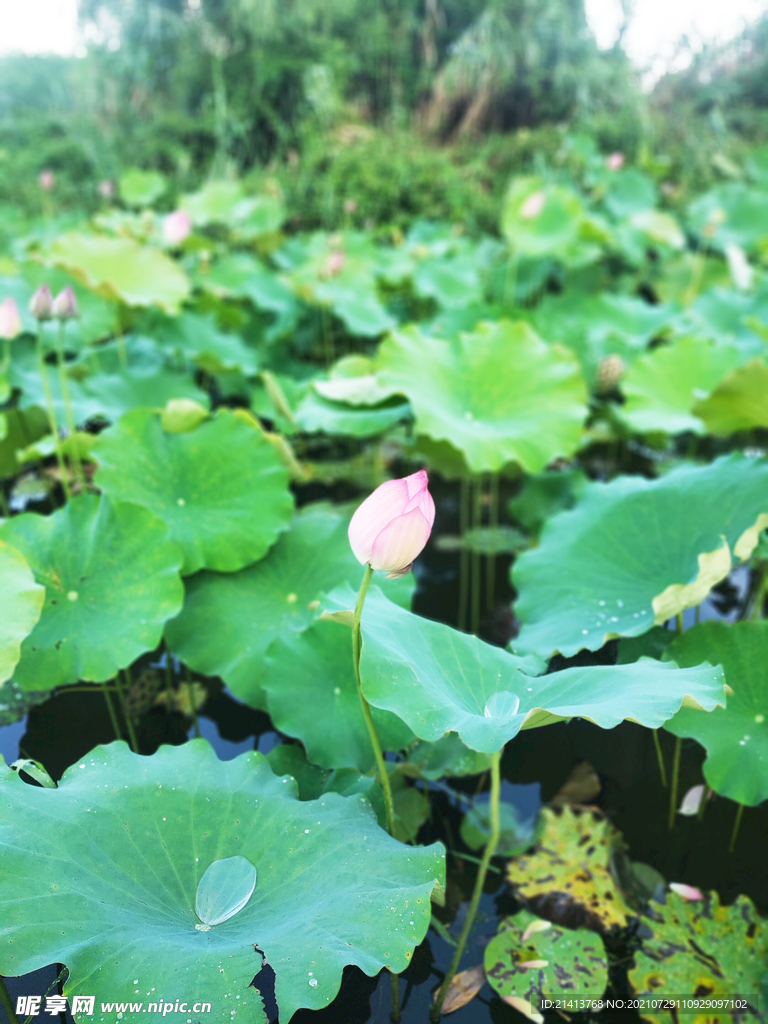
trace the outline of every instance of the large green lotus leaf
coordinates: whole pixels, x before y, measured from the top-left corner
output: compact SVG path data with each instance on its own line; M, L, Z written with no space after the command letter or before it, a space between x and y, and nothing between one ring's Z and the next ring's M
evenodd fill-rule
M199 272L196 281L201 288L223 297L248 298L256 307L281 315L294 314L296 306L296 301L292 293L277 274L255 257L246 253L237 252L227 254L205 271Z
M247 345L239 335L219 329L213 316L205 316L185 311L180 316L172 318L155 312L144 328L163 348L173 353L180 352L186 355L206 372L212 374L234 369L253 375L258 369L259 360L253 348Z
M607 181L607 188L603 202L614 217L622 219L638 212L653 209L656 205L658 197L655 184L647 175L635 168L623 168L611 174Z
M235 574L200 573L187 581L185 603L181 616L169 623L165 633L173 651L195 671L222 678L238 698L255 707L265 707L265 695L261 685L266 651L272 641L283 633L304 631L314 619L320 594L344 582L357 587L364 571L353 555L347 537L348 518L325 504L308 506L295 516L289 532L283 535L265 559ZM413 583L410 575L386 584L388 593L397 593L409 605Z
M345 403L354 406L370 407L379 405L391 397L394 393L391 388L384 387L377 378L375 372L375 363L365 355L353 354L341 358L331 367L328 380L317 379L313 380L313 387L323 398L333 402Z
M265 758L254 751L221 763L206 741L197 739L179 747L164 746L152 757L136 757L121 741L97 748L65 773L57 790L29 786L9 770L0 781L3 810L0 825L5 860L0 887L0 904L7 939L0 954L0 972L16 976L57 961L70 968L64 995L95 994L97 1007L102 1000L142 1001L141 1020L160 1022L163 1012L146 1012L155 999L203 998L214 1006L211 1020L266 1022L258 992L249 985L266 958L275 973L275 991L281 1019L287 1023L299 1007L324 1008L338 992L344 966L354 964L373 977L384 967L402 972L430 924L430 892L444 877L444 850L439 843L427 848L402 846L380 829L365 798L327 793L317 801L299 802L293 780L275 776ZM194 909L211 901L211 875L198 887L213 863L244 857L256 871L255 890L242 908L218 925L203 924ZM214 898L212 920L217 918L222 901Z
M46 589L35 581L31 569L21 553L4 541L0 539L0 604L4 610L0 622L0 685L9 679L21 656L21 643L30 633L40 617Z
M318 620L302 633L289 633L278 637L268 648L262 685L267 695L268 710L275 726L282 733L301 740L312 763L327 769L353 767L368 773L374 766L375 760L361 706L354 672L351 627L345 623ZM373 717L384 750L400 750L413 740L413 733L400 719L388 712L373 709Z
M482 301L483 291L476 260L468 255L451 259L432 259L418 262L414 278L414 285L416 293L421 296L434 299L442 308L463 308L471 303Z
M570 252L577 243L585 211L581 199L567 187L546 184L542 179L532 176L513 179L505 198L501 218L501 229L514 251L527 256L551 256L562 257Z
M174 314L189 293L190 285L185 273L177 263L157 249L141 245L132 239L70 233L58 237L51 245L49 255L54 262L71 272L74 276L106 298L124 302L131 306L155 306Z
M721 250L730 242L748 249L768 242L768 210L766 206L764 192L750 187L740 182L730 182L718 186L693 201L689 208L689 220L694 230L705 237L707 246Z
M685 332L693 332L722 341L736 344L748 358L764 355L765 343L759 332L759 324L768 324L768 288L764 285L752 293L746 294L719 287L711 287L698 296L694 303L680 316L680 329Z
M559 296L548 296L531 315L532 323L541 336L565 344L577 354L589 382L594 381L600 362L609 355L619 355L625 364L630 364L673 320L674 312L669 305L652 305L636 297L605 292L595 295L587 294L573 289Z
M159 414L150 409L137 409L125 415L118 424L101 434L92 451L99 465L95 481L102 491L117 501L130 501L147 507L169 525L172 539L181 546L184 556L183 575L189 575L203 568L232 573L262 558L289 524L293 507L287 471L273 445L247 421L236 413L223 410L190 432L165 433Z
M47 418L42 408L34 407L23 410L19 409L9 409L3 412L4 432L0 431L0 478L15 476L22 466L16 453L27 447L48 433Z
M488 754L497 751L523 728L530 728L573 717L587 718L603 728L612 728L627 718L649 727L662 726L684 703L709 710L725 702L722 671L707 664L684 670L645 658L632 665L575 667L540 676L525 673L540 671L538 659L522 659L442 624L420 618L388 601L374 586L364 607L361 675L364 694L371 705L397 714L420 739L434 741L447 731L456 731L468 747Z
M101 418L113 421L132 408L150 406L162 408L172 399L188 398L207 406L209 402L208 396L196 386L191 374L168 366L161 350L149 339L138 337L125 338L126 367L122 369L115 345L98 349L74 364L68 364L67 369L70 397L75 420L79 424L93 418ZM45 398L32 342L22 339L14 343L11 382L22 391L21 406L26 410L45 407ZM48 376L57 422L65 423L65 408L56 366L48 366Z
M295 422L304 432L311 433L321 432L331 435L344 435L354 437L372 437L384 432L411 415L411 407L408 402L398 399L379 406L355 406L342 402L331 401L318 394L313 390L309 390L294 413Z
M519 596L514 608L523 626L513 645L516 651L534 651L545 657L556 651L569 657L584 648L597 651L612 636L638 636L688 607L701 603L713 585L727 575L734 560L749 557L759 534L750 530L768 510L768 463L736 454L718 459L709 466L681 466L655 482L637 477L620 477L609 484L588 484L575 508L552 517L542 531L540 546L519 556L511 574Z
M168 186L167 178L161 172L154 170L145 170L138 168L129 168L121 174L118 183L119 196L128 206L141 207L151 206L166 190Z
M197 192L183 196L179 206L189 213L196 225L203 226L213 223L230 224L234 220L238 206L245 198L245 192L241 183L233 180L214 180L208 182Z
M39 621L22 645L20 661L14 673L14 680L25 689L40 690L84 680L99 682L113 678L120 669L129 666L140 654L158 647L165 622L179 612L183 599L183 585L179 575L181 552L168 536L168 526L147 509L133 503L112 503L105 497L90 495L76 497L50 516L28 513L14 517L0 526L0 538L17 548L28 561L37 582L45 587L45 600Z
M476 331L448 341L429 337L415 327L392 333L382 344L378 358L378 372L385 385L395 388L410 399L416 415L416 430L438 440L447 440L466 455L468 464L476 472L495 471L514 461L530 472L539 472L555 457L570 454L578 445L586 415L586 390L575 356L563 348L543 342L527 324L504 321L480 325Z
M683 665L693 665L705 660L723 665L726 681L734 693L729 695L726 708L718 708L709 716L686 708L682 709L664 726L675 735L694 738L708 751L703 770L708 785L718 793L748 806L755 806L768 798L768 621L731 623L707 622L689 629L669 646L664 655Z
M728 373L744 361L744 357L735 345L718 344L703 338L683 338L668 346L661 346L640 357L631 365L621 383L621 390L626 400L620 411L620 416L631 429L640 433L659 431L672 434L688 431L700 433L704 430L701 420L692 410L697 401L714 390Z
M704 423L708 432L717 436L725 436L742 431L768 427L768 366L763 359L755 359L728 374L708 396L701 399L694 405L693 411Z
M511 918L502 922L500 930L485 948L484 963L486 976L493 989L503 998L514 997L527 1000L535 1010L541 998L567 999L588 996L596 999L602 996L608 984L608 963L601 937L586 929L571 930L552 925L523 910ZM535 962L542 966L524 966Z
M637 995L650 998L662 994L692 995L699 992L708 1000L737 995L745 997L757 1009L757 993L765 973L768 954L768 937L765 926L748 897L741 895L728 907L721 906L717 892L708 893L703 900L687 901L673 892L668 892L665 905L653 904L654 918L643 918L644 923L653 933L635 954L635 967L629 971L629 980ZM690 1024L725 1024L738 1018L730 1013L704 1009L686 1016ZM678 1019L670 1013L642 1011L642 1018L662 1024Z

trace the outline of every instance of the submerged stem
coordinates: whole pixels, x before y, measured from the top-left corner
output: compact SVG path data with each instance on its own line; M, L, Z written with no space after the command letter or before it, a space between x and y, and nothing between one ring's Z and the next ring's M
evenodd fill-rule
M668 826L671 831L674 827L677 804L680 766L682 742L682 737L677 737L676 741L673 761L672 778L670 795Z
M194 725L194 730L195 738L200 738L200 732L199 721L195 701L195 697L193 684L188 667L185 662L184 669L185 679L190 707Z
M8 1017L9 1024L19 1024L19 1021L14 1010L12 1001L3 977L0 975L0 1003L4 1008Z
M734 852L736 842L744 810L745 805L740 803L737 810L733 829L729 845L729 851L730 853Z
M138 754L139 750L134 725L131 717L126 709L125 702L125 692L120 677L122 673L125 677L126 688L130 689L131 683L130 675L128 669L123 673L121 669L115 676L115 681L129 738L129 743L133 752Z
M109 689L106 684L102 684L101 687L116 740L120 740L123 738L113 704L111 698Z
M361 619L363 607L373 573L371 566L367 564L360 588L353 619L352 638L353 659L356 681L362 709L371 742L384 795L387 821L387 829L390 835L394 834L395 823L393 799L382 748L371 713L370 707L363 693L360 672L361 634Z
M430 1018L434 1023L438 1020L450 985L458 969L469 934L476 915L490 863L495 853L501 835L500 814L501 766L502 749L492 756L491 765L491 787L489 808L491 831L478 871L469 909L449 968L444 978L430 1013Z
M668 783L664 761L657 729L653 729L653 737L658 761L661 780L663 786L667 789Z

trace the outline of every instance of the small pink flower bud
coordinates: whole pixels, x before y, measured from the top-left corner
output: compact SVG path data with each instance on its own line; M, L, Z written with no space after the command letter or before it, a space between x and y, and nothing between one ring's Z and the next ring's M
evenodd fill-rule
M358 202L353 198L349 198L344 201L343 205L343 209L346 214L350 215L356 212L358 208Z
M345 264L346 260L344 252L340 250L334 250L328 257L323 267L321 274L322 277L335 277L341 272Z
M697 814L699 810L704 797L705 787L700 784L689 789L684 796L677 813L686 816L693 816Z
M616 171L623 167L625 160L624 154L621 152L615 152L606 157L606 165L609 170Z
M49 169L45 169L38 175L38 183L41 188L46 191L51 191L55 185L55 176L53 171Z
M669 883L669 889L683 899L689 901L703 900L704 896L702 892L695 887L682 883Z
M164 240L167 245L174 247L178 246L190 235L192 228L192 220L190 214L184 210L177 210L163 218L162 231Z
M50 320L53 315L53 299L48 285L41 285L32 296L29 305L29 310L32 316L39 321Z
M349 540L355 557L363 564L369 563L374 570L382 570L394 575L402 575L409 571L414 560L423 549L430 536L435 516L435 504L428 490L428 479L426 471L422 470L405 478L388 481L378 487L358 508L352 518L349 528Z
M520 215L523 219L532 220L538 217L543 210L546 200L546 196L543 190L538 190L527 197L520 209Z
M52 308L53 316L62 321L74 318L76 318L79 314L76 298L72 288L68 285L59 293L53 301Z
M113 197L115 189L114 182L109 179L103 179L98 186L98 191L99 195L106 199L109 199Z
M12 297L7 297L0 305L0 338L8 340L12 340L22 331L22 325L18 309L15 302Z

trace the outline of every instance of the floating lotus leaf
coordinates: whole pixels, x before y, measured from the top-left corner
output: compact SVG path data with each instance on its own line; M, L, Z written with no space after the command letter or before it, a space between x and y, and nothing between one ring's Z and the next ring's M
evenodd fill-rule
M734 243L748 249L762 245L768 238L768 213L763 192L739 182L730 182L720 185L694 200L689 207L689 220L694 230L705 237L707 246L721 250L729 243Z
M568 657L583 648L596 651L612 636L636 636L704 599L713 585L727 576L733 562L750 557L759 533L751 529L768 510L768 462L733 454L705 466L683 466L654 481L624 476L608 484L588 484L575 508L556 515L544 526L539 547L522 553L513 568L513 582L520 596L514 608L523 625L514 647L516 651L534 651L545 657L558 650Z
M166 621L176 615L182 606L183 587L179 574L181 551L169 538L167 525L145 508L131 503L112 504L106 497L79 496L48 517L29 512L12 518L0 526L0 538L17 548L28 561L37 582L45 587L45 600L40 619L21 647L21 659L13 674L16 682L25 689L40 690L84 680L96 682L107 681L145 652L157 648Z
M702 433L704 429L701 419L693 410L698 400L712 392L728 373L743 362L743 355L736 346L719 344L700 338L683 338L671 345L658 347L637 359L630 367L619 385L626 400L620 411L621 418L631 429L641 433L655 431L673 434L688 431Z
M524 323L501 322L480 325L476 331L452 340L433 339L415 327L392 333L380 346L378 361L378 374L383 383L407 396L414 408L417 431L438 440L446 440L463 452L472 471L495 471L514 461L530 472L540 471L555 457L569 454L578 446L586 413L586 389L574 355L557 345L547 345Z
M32 572L21 553L4 541L0 540L0 605L4 609L0 622L0 685L9 679L21 655L20 649L21 643L30 633L40 617L46 589L35 581Z
M463 257L459 256L449 259L445 258L419 261L414 274L414 286L418 295L434 299L442 308L463 308L473 302L480 302L483 297L483 287L478 273L477 260L470 255Z
M523 853L535 843L537 830L535 818L523 823L515 806L502 800L499 805L501 830L495 856L510 857ZM480 798L465 814L460 824L460 835L463 843L471 850L478 851L486 846L490 838L491 828L489 800Z
M590 262L601 254L598 246L586 244L582 238L586 224L586 213L581 198L567 187L548 184L536 177L516 177L512 182L505 198L501 219L501 228L514 252L530 257L552 256L575 266Z
M710 709L725 701L721 670L705 665L686 670L670 669L671 664L644 659L632 665L575 667L544 675L534 675L543 668L537 658L522 659L442 624L425 620L396 606L372 586L363 612L361 674L364 694L371 705L397 714L419 738L435 742L446 731L455 731L471 749L493 754L524 727L529 728L572 717L588 718L603 728L612 728L625 718L657 728L685 703Z
M70 233L58 237L52 244L49 251L50 258L102 296L132 306L156 306L170 313L175 313L190 291L189 281L180 266L160 250L142 245L127 237L114 238L105 236Z
M144 170L137 168L129 168L120 175L118 186L120 197L128 206L143 207L150 206L167 191L168 183L167 178L161 173L155 170Z
M174 355L180 352L192 359L205 373L216 374L228 370L237 369L251 375L257 371L259 361L255 350L246 344L238 334L221 330L212 315L205 316L185 311L180 316L171 318L158 313L152 315L142 329L152 336L166 351Z
M718 708L709 716L684 707L664 726L675 735L694 738L708 751L703 770L708 785L718 793L749 806L755 806L768 798L768 621L733 623L707 622L689 629L669 646L664 655L683 665L697 664L704 659L723 666L726 682L734 692L728 696L726 708Z
M602 941L594 932L583 929L574 930L555 927L524 910L502 922L500 930L486 947L484 959L486 977L492 987L502 998L515 997L527 1000L535 1010L542 998L567 999L587 996L596 999L602 996L608 984L608 963ZM526 966L526 964L539 964L543 966Z
M183 550L185 576L204 568L231 573L261 559L290 521L294 501L288 487L288 475L272 445L255 427L234 412L222 411L190 432L168 434L163 428L160 415L150 409L137 409L125 415L118 424L100 435L93 452L99 465L95 480L100 488L115 500L131 501L149 508L169 525L172 538Z
M309 433L321 432L331 435L345 435L353 437L370 437L383 433L398 423L408 419L411 414L411 405L406 401L396 399L385 404L373 407L356 406L329 400L310 390L302 400L295 412L295 421L301 429Z
M248 298L258 309L264 309L279 315L286 316L295 314L296 302L293 294L276 273L268 268L263 262L246 253L237 252L228 254L213 264L208 270L199 273L197 280L198 285L218 296Z
M768 393L768 366L763 359L755 359L729 373L709 395L700 399L693 407L693 413L703 421L708 432L717 436L728 436L734 433L768 427L768 403L765 398Z
M635 955L635 968L629 971L629 980L638 996L652 997L657 993L715 999L737 995L744 997L757 1009L757 994L768 956L768 938L764 924L748 897L741 895L728 907L721 906L717 893L711 892L702 900L688 901L669 891L665 905L653 904L654 917L643 922L654 933ZM690 1024L721 1024L746 1017L744 1012L733 1017L727 1011L704 1010L685 1015ZM670 1013L641 1011L642 1018L662 1024L678 1019Z
M346 581L357 587L363 571L350 549L347 534L348 518L326 505L307 506L295 516L289 532L282 536L268 556L260 562L235 574L200 573L187 581L185 604L181 615L167 626L166 636L174 652L195 671L221 677L238 697L254 707L265 707L265 695L261 685L265 654L271 642L282 633L301 632L314 620L320 593ZM409 577L386 584L389 593L400 593L409 602L413 582Z
M292 779L275 777L263 755L252 752L222 763L204 739L177 747L164 746L152 757L135 756L120 742L97 748L65 773L57 790L29 786L8 769L0 780L4 813L0 826L4 857L0 904L6 941L0 954L0 972L13 977L58 961L70 968L63 994L95 994L97 1007L102 1000L142 1002L141 1019L156 1024L163 1018L162 1002L201 996L213 1005L212 1019L266 1023L259 993L250 985L265 956L275 973L275 991L281 1019L288 1022L299 1007L324 1008L337 994L345 965L355 964L372 977L385 967L402 972L429 927L431 888L444 877L444 852L439 843L427 848L401 846L380 829L365 798L327 793L319 801L299 802ZM257 874L255 888L243 907L219 923L202 923L195 911L212 864L234 858L247 860ZM221 919L221 900L207 903ZM148 1005L159 998L160 1010L148 1011ZM238 895L245 896L244 877Z
M617 170L607 178L607 187L604 202L609 211L619 220L638 212L653 209L656 205L658 197L655 184L647 175L635 168L630 167Z
M566 806L559 813L547 807L542 809L543 831L537 848L532 854L515 858L508 866L507 875L517 894L536 909L572 926L586 926L604 933L626 926L634 912L627 904L609 869L612 853L621 844L621 837L603 817L589 811L577 812Z
M276 730L301 740L311 762L326 769L352 767L368 773L374 766L375 760L361 706L354 673L351 627L343 623L317 620L302 633L288 633L278 637L268 649L262 685L267 695L268 709ZM374 709L373 717L383 748L387 750L399 750L413 740L413 734L401 720L391 713Z

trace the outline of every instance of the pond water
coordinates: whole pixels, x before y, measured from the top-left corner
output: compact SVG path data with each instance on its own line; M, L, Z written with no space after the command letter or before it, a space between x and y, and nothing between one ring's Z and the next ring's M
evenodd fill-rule
M515 805L525 820L554 797L575 765L587 760L600 776L601 792L594 802L623 834L633 859L653 865L668 882L687 882L703 889L716 889L726 904L741 892L749 896L763 915L768 911L768 878L765 870L764 843L768 830L768 805L746 810L734 853L727 852L736 808L730 800L713 798L702 819L677 817L674 831L667 828L669 791L662 786L651 731L627 722L608 732L580 719L520 734L505 748L503 799ZM54 779L95 745L114 739L102 693L64 690L30 712L26 720L0 728L0 751L8 763L23 755L41 761ZM455 625L458 594L458 555L437 545L438 537L458 532L456 488L435 482L438 516L432 540L418 564L414 608L419 614ZM199 734L208 739L221 759L230 759L252 748L265 753L283 739L273 730L268 717L239 703L224 687L214 687L199 716ZM457 854L467 853L459 838L461 801L441 787L432 787L432 817L419 837L425 843L440 839L449 848L447 906L435 912L452 935L459 935L477 867ZM388 1024L392 1008L389 975L369 979L356 968L348 968L339 997L323 1012L299 1011L292 1024ZM403 1024L426 1024L431 997L450 961L453 947L432 928L399 981ZM503 876L504 861L498 860L488 879L481 907L462 965L463 969L482 963L484 946L495 932L500 918L518 909ZM480 634L491 643L507 644L516 627L509 607L514 595L509 580L510 555L496 558L494 601L481 617ZM157 707L141 720L141 746L151 751L162 743L178 744L195 734L186 717ZM456 1024L520 1024L524 1019L486 986L470 1004L450 1016ZM701 618L735 619L748 588L748 572L740 568L700 607ZM693 740L683 741L679 793L702 781L703 750ZM7 980L11 995L44 994L57 972L54 966L23 978ZM271 969L265 969L257 979L269 1012L275 1014ZM616 994L629 992L625 967L612 967L611 982ZM474 795L479 783L477 777L450 781L454 790ZM659 730L666 763L671 764L675 738ZM609 644L603 651L578 658L609 663L616 657ZM693 624L694 610L685 615L685 626Z

